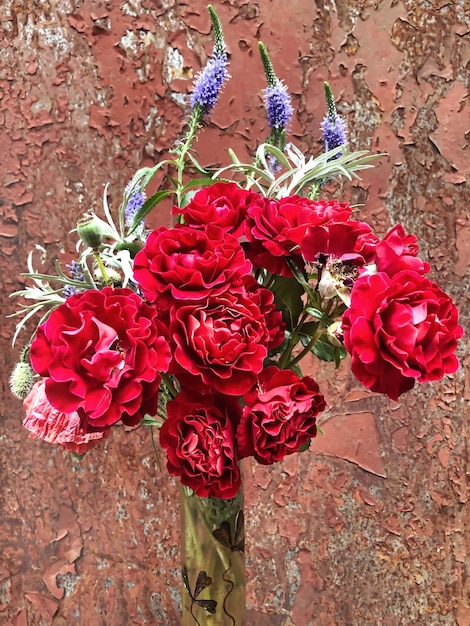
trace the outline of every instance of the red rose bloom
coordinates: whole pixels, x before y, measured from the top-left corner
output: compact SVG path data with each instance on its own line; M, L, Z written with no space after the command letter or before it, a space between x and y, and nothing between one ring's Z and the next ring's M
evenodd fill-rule
M354 261L356 265L367 263L373 260L375 256L376 247L380 240L373 232L371 228L367 223L350 220L343 222L333 222L309 227L301 243L301 249L304 259L309 262L314 262L320 254L334 257L343 261Z
M369 275L364 274L355 282L351 295L351 307L344 313L342 322L345 346L352 357L352 371L359 381L374 392L383 393L395 400L402 394L413 387L416 379L420 382L439 380L446 374L454 373L458 367L458 361L454 353L464 329L458 324L458 312L451 299L434 283L417 272L403 271L391 277L384 273Z
M182 214L186 224L196 228L200 228L213 223L218 226L224 231L233 234L236 238L244 233L244 222L248 207L260 196L254 192L243 190L234 183L219 182L197 192L187 205L182 209L174 207L173 214Z
M201 385L228 395L241 395L253 385L267 355L268 345L279 333L267 322L264 314L256 304L256 300L241 286L218 295L210 295L205 300L174 306L170 309L170 334L175 344L172 371L186 387L201 389ZM280 317L277 323L282 324Z
M59 444L64 449L79 454L83 454L95 446L110 435L110 428L95 428L89 425L84 416L77 412L63 413L54 408L50 403L45 394L45 381L41 380L35 384L23 403L26 415L23 425L30 433L30 438L39 438L49 443Z
M242 247L236 238L226 233L216 226L210 225L203 231L180 225L170 229L161 227L150 234L143 249L136 256L134 262L134 276L147 299L152 302L158 301L159 307L168 308L176 300L194 300L206 297L209 291L214 294L224 291L229 283L237 282L244 276L250 273L252 266L245 256Z
M167 404L167 417L160 430L160 443L167 451L167 466L169 473L180 477L182 484L188 486L200 497L213 497L228 499L235 497L241 487L241 478L236 454L235 435L236 423L240 420L241 407L236 399L221 395L202 395L184 391Z
M403 229L402 225L398 224L388 232L386 236L379 242L375 249L375 263L378 272L384 272L390 276L392 276L400 271L409 269L422 274L428 273L431 269L429 264L418 257L417 256L419 249L416 236L411 235L407 235Z
M318 385L310 376L301 377L289 370L281 370L275 366L270 366L260 373L256 387L244 396L245 405L241 421L237 430L237 438L240 459L252 455L260 464L271 464L282 459L287 455L297 452L301 446L317 434L316 417L325 407L324 397L320 394Z
M260 197L258 201L249 207L247 219L246 236L249 242L247 249L247 255L256 267L263 267L272 273L291 276L291 272L285 261L285 257L290 256L298 259L301 265L300 252L300 245L309 226L323 224L335 219L339 221L348 219L351 213L350 205L334 201L315 201L299 196L291 196L277 200Z
M45 391L48 399L55 408L64 413L83 412L89 425L96 427L109 426L121 419L128 425L136 425L146 413L155 414L158 406L158 390L161 378L160 372L167 370L171 356L165 329L157 318L156 310L129 289L114 289L107 287L101 290L88 290L69 297L66 302L53 311L45 323L38 327L35 338L31 346L31 362L35 371L46 378Z

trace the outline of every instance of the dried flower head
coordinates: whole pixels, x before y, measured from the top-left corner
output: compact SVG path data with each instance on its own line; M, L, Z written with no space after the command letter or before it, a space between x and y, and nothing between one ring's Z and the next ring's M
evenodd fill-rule
M32 388L34 383L34 372L28 362L21 361L15 365L10 377L10 388L13 395L19 399L23 400L28 395Z

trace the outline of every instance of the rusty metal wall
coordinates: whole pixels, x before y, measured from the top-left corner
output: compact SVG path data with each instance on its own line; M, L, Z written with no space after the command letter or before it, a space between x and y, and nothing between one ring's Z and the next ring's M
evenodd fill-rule
M432 386L421 386L394 403L365 392L348 374L347 364L338 371L311 364L330 404L322 438L307 452L272 467L245 465L249 626L469 626L467 441L470 392L468 331L459 348L463 366L456 375ZM293 139L309 152L320 150L319 124L323 113L322 82L328 78L338 98L338 109L347 117L353 146L389 153L348 195L381 234L397 220L418 236L439 284L454 296L468 324L470 259L469 121L470 7L468 0L289 0L214 0L226 30L232 79L197 147L204 164L225 162L228 144L245 160L266 133L260 93L263 83L256 41L263 40L294 97ZM186 120L185 95L211 48L205 2L163 0L4 0L0 7L0 275L3 314L15 309L7 295L20 287L27 254L36 241L44 242L49 264L63 250L72 253L71 225L87 208L99 207L105 182L111 183L111 196L116 200L135 169L165 156ZM176 482L156 469L148 431L117 432L105 445L88 453L80 465L66 453L29 438L21 426L22 408L8 393L8 376L17 356L9 347L15 320L3 319L0 329L2 385L0 437L0 625L121 626L148 624L179 625L178 508ZM169 221L163 211L153 222Z

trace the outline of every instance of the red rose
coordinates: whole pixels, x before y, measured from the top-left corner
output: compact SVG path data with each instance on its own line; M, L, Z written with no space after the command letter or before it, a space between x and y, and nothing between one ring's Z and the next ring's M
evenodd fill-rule
M350 220L343 222L332 222L320 225L315 225L308 228L301 243L302 255L306 261L314 262L319 254L330 255L344 261L354 261L357 266L359 260L361 264L367 263L374 259L376 247L380 240L372 231L368 223Z
M187 205L182 209L174 207L173 214L183 214L185 223L193 227L198 228L211 224L218 225L223 231L233 234L236 238L244 233L244 222L248 207L259 197L256 193L244 190L234 183L219 182L197 192Z
M344 313L342 322L345 346L352 357L352 371L359 381L374 392L383 393L395 400L402 394L413 387L416 379L420 382L439 380L446 374L454 373L458 367L458 361L454 353L464 330L458 324L458 312L451 299L434 283L417 272L407 270L398 273L391 277L384 273L369 275L364 274L355 282L351 295L351 308Z
M155 414L158 406L158 390L161 378L160 372L167 370L171 356L165 330L156 316L156 310L129 289L114 289L106 287L101 290L88 290L69 297L66 302L53 311L45 323L38 327L36 335L31 347L31 363L36 372L46 378L45 389L48 400L55 408L64 413L83 412L89 425L96 427L109 426L121 419L128 425L136 425L146 413Z
M241 395L253 385L267 355L269 342L279 334L266 319L264 314L256 304L256 299L251 296L242 285L221 294L208 296L205 300L173 306L170 310L170 334L175 344L172 371L177 376L184 386L201 389L201 385L228 395ZM282 323L279 317L278 324Z
M240 459L252 455L260 464L271 464L282 459L287 455L297 452L301 446L317 434L316 417L326 407L324 398L319 392L319 387L313 379L307 376L301 378L291 370L281 370L275 366L270 366L262 371L254 388L244 396L245 405L241 421L237 430L237 439Z
M50 403L45 394L45 381L41 380L35 384L23 403L26 415L23 425L30 433L30 438L39 438L49 443L57 443L64 449L81 455L94 447L103 439L110 435L110 428L95 428L89 425L84 417L77 412L63 413L54 408Z
M390 277L400 271L409 269L419 273L424 274L430 271L430 264L417 257L419 249L416 236L411 235L407 235L402 226L398 224L388 232L386 236L378 244L375 249L375 264L378 272L386 272Z
M180 225L170 229L162 227L152 232L147 239L145 247L136 255L134 262L134 275L146 298L152 302L158 301L159 306L166 309L176 300L194 300L206 297L209 291L214 294L224 291L230 282L236 282L251 272L252 266L245 256L242 247L236 238L224 232L218 226L208 225L204 231Z
M241 487L241 478L236 454L235 435L236 423L240 420L241 407L236 399L221 395L201 395L183 390L176 398L167 404L167 417L160 430L160 443L167 451L167 467L170 474L180 476L182 484L188 486L200 497L213 497L228 499L235 497Z
M291 196L276 200L261 197L249 207L247 220L246 235L249 242L247 249L247 255L256 267L263 267L272 273L291 276L291 272L285 261L285 257L289 256L298 257L300 263L300 245L309 226L326 223L334 219L339 221L348 219L351 213L351 206L334 201L315 201L299 196Z

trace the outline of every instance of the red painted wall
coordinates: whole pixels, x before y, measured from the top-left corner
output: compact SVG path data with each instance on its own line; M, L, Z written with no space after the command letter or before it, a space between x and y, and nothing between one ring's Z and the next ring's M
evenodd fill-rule
M468 331L459 348L463 366L456 375L432 386L421 386L395 403L366 392L349 376L347 364L337 372L325 365L311 366L328 400L324 438L315 440L311 450L274 467L246 464L247 561L249 625L254 626L470 626L468 567L468 488L466 482L466 442L470 393ZM389 153L347 195L381 234L398 221L418 237L440 285L453 295L468 324L470 259L469 120L468 82L470 58L468 7L464 1L358 0L345 1L216 0L230 52L232 78L197 146L203 164L226 163L228 145L246 161L266 134L260 93L264 84L256 44L261 39L271 52L276 69L293 94L296 111L291 138L310 154L320 150L319 126L323 113L322 82L328 78L338 98L338 109L347 117L353 146ZM46 266L65 250L70 257L74 243L68 231L85 210L99 207L106 182L116 203L135 169L165 157L187 118L186 98L194 75L210 53L209 23L204 2L177 3L167 0L94 1L90 0L11 0L0 7L0 271L2 310L10 314L16 306L7 296L21 287L27 254L37 241L44 243ZM8 377L18 354L10 346L15 321L7 318L0 327L3 398L0 425L0 625L179 625L178 508L176 482L156 468L148 431L118 432L105 445L88 453L81 464L62 451L29 439L21 425L22 407L8 394ZM154 224L169 220L166 211L154 216Z

